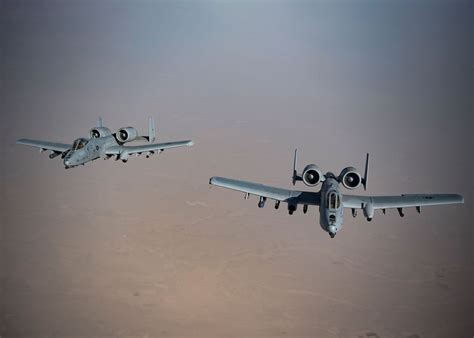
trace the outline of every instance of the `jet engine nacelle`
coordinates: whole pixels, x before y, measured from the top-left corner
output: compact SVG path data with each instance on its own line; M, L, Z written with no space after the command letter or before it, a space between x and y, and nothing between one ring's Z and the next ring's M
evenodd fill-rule
M304 169L302 173L302 179L304 183L308 186L315 186L321 182L323 178L323 175L319 168L319 167L314 164L308 164Z
M138 138L138 133L136 129L132 127L130 127L120 128L116 135L118 140L123 143L132 141Z
M108 128L104 127L96 127L90 130L90 138L97 138L104 137L112 135L111 131Z
M358 172L355 168L351 167L345 167L341 172L338 178L339 182L341 182L344 187L348 189L355 189L361 185L362 181L361 175Z

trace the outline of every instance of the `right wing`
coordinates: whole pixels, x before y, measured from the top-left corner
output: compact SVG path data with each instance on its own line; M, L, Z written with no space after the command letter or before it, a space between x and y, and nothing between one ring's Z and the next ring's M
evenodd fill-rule
M35 140L27 139L18 139L16 143L18 144L35 147L40 148L44 150L51 150L55 152L59 152L62 153L70 149L71 149L71 145L59 143L55 143L51 142Z
M181 141L162 143L152 144L148 144L132 146L113 146L107 149L106 152L107 155L117 155L125 153L131 155L137 153L141 154L142 153L157 151L162 151L166 149L187 146L192 146L194 143L190 139L185 141Z
M310 192L298 191L283 189L250 182L231 179L220 177L212 177L209 182L210 184L242 192L267 198L292 204L293 205L301 204L308 205L320 205L320 192Z
M463 203L464 199L461 195L453 194L404 194L406 195L394 196L367 196L347 195L343 195L343 204L345 208L363 209L366 205L370 205L375 209L384 209L399 208L412 207L431 206Z
M367 196L343 195L343 204L345 208L353 208L353 216L355 209L362 209L366 218L370 221L374 216L374 211L377 209L381 209L385 215L386 209L397 209L402 218L404 215L402 209L409 207L415 207L419 214L422 206L431 206L463 203L464 199L461 195L453 194L408 194L410 195L390 196Z

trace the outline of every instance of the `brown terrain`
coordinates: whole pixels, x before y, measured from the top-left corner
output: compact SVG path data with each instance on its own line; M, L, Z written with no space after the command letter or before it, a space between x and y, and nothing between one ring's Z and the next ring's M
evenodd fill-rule
M153 337L157 336L270 337L279 336L298 337L460 337L473 328L467 318L472 311L471 272L468 205L423 209L421 215L410 209L403 220L393 211L368 223L360 216L354 220L347 212L345 227L333 240L318 227L318 209L289 216L283 207L276 212L270 203L263 211L256 207L257 199L245 201L241 195L209 186L207 180L213 173L290 187L291 150L264 141L233 143L240 133L229 129L196 138L196 147L166 152L152 159L133 158L127 163L100 160L79 168L64 170L60 161L51 161L32 150L16 146L9 151L13 158L27 164L12 170L6 179L3 240L4 261L4 326L8 337L75 336ZM418 170L409 175L393 174L392 181L400 180L400 185L385 184L383 176L390 176L390 169L374 153L369 193L390 193L428 191L430 184ZM342 162L333 154L316 157L321 167ZM436 190L464 192L462 186L452 190L444 183ZM302 160L310 160L307 145L302 151ZM406 172L413 168L413 161L406 161ZM362 166L363 157L350 156Z

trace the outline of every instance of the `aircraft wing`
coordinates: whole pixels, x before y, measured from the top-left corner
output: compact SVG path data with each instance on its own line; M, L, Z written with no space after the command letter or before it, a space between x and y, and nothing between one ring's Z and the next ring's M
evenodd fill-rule
M212 177L209 182L210 184L234 190L275 200L293 204L320 205L320 196L319 192L310 192L298 191L283 189L250 182L231 179L220 177Z
M40 148L44 150L51 150L57 152L64 152L70 149L71 149L71 145L67 144L60 143L56 143L44 141L35 140L27 139L18 139L16 143L18 144L30 146Z
M190 140L185 140L187 141L182 141L162 143L152 144L148 144L133 146L114 146L107 149L106 152L107 155L117 155L121 154L126 153L130 155L132 154L139 153L139 154L149 152L160 151L173 148L185 146L192 146L194 143Z
M343 195L343 206L347 208L362 209L369 205L375 209L386 209L395 208L414 207L429 206L464 203L464 199L463 196L455 194L405 194L407 195L393 196L365 196Z

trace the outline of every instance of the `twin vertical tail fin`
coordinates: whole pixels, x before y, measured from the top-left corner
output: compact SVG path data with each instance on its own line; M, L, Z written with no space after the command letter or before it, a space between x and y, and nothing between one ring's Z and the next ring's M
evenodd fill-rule
M156 133L154 119L153 117L149 117L148 126L148 139L149 143L153 143L155 141L156 137Z
M367 153L366 158L365 170L363 180L362 178L362 183L364 187L364 190L367 190L367 181L368 177L369 161L369 153Z
M295 185L296 181L299 181L303 179L298 175L297 170L297 149L295 149L294 156L293 169L292 180L292 184Z

